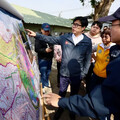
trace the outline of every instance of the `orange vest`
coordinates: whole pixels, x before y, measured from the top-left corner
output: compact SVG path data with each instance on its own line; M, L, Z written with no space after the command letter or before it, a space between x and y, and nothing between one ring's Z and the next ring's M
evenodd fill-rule
M100 44L99 44L97 48L96 59L95 65L93 70L96 75L100 77L106 78L107 76L106 72L106 68L110 60L110 56L109 55L110 49L103 50L105 49L101 47Z

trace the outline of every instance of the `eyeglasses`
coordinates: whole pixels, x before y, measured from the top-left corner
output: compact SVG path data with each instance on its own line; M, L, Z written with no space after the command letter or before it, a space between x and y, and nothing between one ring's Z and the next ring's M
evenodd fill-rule
M109 24L109 26L110 28L114 26L118 26L119 25L120 27L120 24Z
M72 23L71 22L72 26L76 27L83 26L77 23Z

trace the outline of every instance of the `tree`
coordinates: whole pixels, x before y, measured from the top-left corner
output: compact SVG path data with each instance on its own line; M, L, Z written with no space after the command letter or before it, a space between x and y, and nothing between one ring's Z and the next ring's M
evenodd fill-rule
M89 0L91 4L92 8L94 8L94 12L93 17L94 20L97 20L101 17L107 16L110 8L112 4L114 1L115 0ZM83 4L84 5L85 0L80 0Z

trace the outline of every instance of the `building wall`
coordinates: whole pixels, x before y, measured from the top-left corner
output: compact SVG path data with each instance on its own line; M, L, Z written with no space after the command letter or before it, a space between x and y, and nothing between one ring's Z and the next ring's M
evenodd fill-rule
M72 29L71 28L63 27L55 26L51 26L52 30L53 31L51 31L53 36L59 36L59 35L61 32L65 33L72 32Z
M58 34L62 32L66 33L71 32L71 28L64 27L56 26L52 26L51 24L51 33L53 36L57 36L60 35ZM25 30L26 29L30 29L36 32L40 32L41 25L37 24L28 24L24 23Z

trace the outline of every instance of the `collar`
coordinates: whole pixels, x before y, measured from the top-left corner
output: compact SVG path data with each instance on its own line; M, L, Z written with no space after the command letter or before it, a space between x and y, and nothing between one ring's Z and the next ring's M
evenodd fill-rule
M75 45L81 41L84 37L83 34L82 34L77 37L73 34L72 33L72 38L74 42Z
M105 50L112 48L110 47L114 45L112 43L108 46L107 46L102 43L99 45Z
M98 34L93 36L89 33L91 32L88 32L88 36L92 39L95 39L100 37L100 34Z

